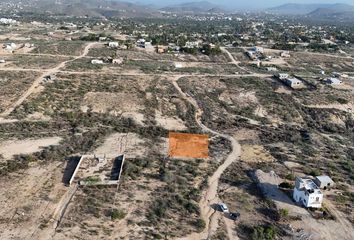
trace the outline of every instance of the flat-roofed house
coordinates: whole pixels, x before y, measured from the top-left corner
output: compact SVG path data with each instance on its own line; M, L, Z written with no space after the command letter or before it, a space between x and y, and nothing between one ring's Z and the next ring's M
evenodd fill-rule
M323 195L320 189L312 179L308 178L303 178L297 177L295 183L295 187L293 191L293 198L296 202L301 204L305 207L310 208L321 208L323 199Z
M285 83L289 86L293 88L299 88L303 86L303 85L302 81L296 78L289 78L285 80Z

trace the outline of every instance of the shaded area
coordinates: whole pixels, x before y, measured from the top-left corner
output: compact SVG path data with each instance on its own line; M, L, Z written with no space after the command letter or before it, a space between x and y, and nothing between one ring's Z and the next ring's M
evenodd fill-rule
M69 157L67 160L67 164L65 169L64 172L63 176L62 181L65 185L70 185L70 180L81 158L80 156L72 156L74 157Z
M113 166L112 167L110 180L118 181L119 180L122 168L124 159L124 155L119 155L121 156L116 157L113 162Z

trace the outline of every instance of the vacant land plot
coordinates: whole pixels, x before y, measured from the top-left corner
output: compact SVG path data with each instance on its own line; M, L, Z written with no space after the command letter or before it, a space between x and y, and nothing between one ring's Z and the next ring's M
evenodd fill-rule
M63 57L43 56L23 55L19 55L15 54L17 55L11 55L11 57L8 57L8 61L12 62L11 63L5 66L9 68L31 69L36 69L40 70L53 68L60 64L60 63L70 59L70 57Z
M28 88L39 75L38 73L34 72L25 72L5 71L0 71L0 76L1 74L0 81L0 113L3 111L13 103L14 103L19 96Z
M79 56L84 48L85 44L85 42L79 41L55 41L53 42L49 41L46 41L42 42L36 42L35 44L35 48L29 53L40 54L60 55L75 56Z
M23 140L1 141L0 142L0 155L2 155L5 159L9 159L15 155L26 154L28 154L41 151L42 148L45 147L52 145L57 145L62 139L59 137L53 137L51 138L31 139Z

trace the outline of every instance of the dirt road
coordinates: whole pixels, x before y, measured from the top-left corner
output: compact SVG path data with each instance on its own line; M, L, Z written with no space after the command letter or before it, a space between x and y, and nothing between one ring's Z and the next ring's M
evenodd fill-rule
M239 64L241 63L238 61L236 61L236 59L234 57L226 48L222 47L221 46L221 51L228 55L228 56L231 61L231 63L235 65L235 66L248 73L249 72L250 72L249 70L243 67L242 68Z
M6 117L10 115L14 110L14 109L22 104L31 94L35 92L43 81L45 76L51 75L56 73L68 63L84 57L87 55L91 47L98 43L94 42L87 45L86 45L82 54L81 55L69 60L60 63L60 64L53 68L46 70L37 78L26 92L22 94L22 96L6 110L2 113L1 112L0 117Z
M218 193L217 194L219 180L224 171L235 161L238 160L241 154L241 146L232 136L217 132L209 128L202 123L201 119L203 112L199 106L196 100L191 96L183 92L177 82L179 78L177 78L172 81L172 83L176 90L180 93L182 97L193 105L195 109L195 120L202 130L206 132L226 139L231 142L232 151L225 160L208 180L208 186L206 190L203 194L201 201L199 202L199 206L201 210L201 216L206 224L206 228L200 233L195 233L183 239L208 239L212 235L213 231L217 229L218 223L219 214L215 214L216 212L211 206L212 204L216 204L219 202ZM232 224L226 224L228 233L228 236L235 236L231 239L239 239L234 235L232 233Z

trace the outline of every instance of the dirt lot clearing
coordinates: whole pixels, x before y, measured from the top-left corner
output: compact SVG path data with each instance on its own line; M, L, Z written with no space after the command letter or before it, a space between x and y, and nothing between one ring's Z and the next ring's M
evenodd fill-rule
M28 154L41 151L42 148L45 147L52 145L58 145L62 138L58 137L51 137L49 138L34 139L18 140L12 140L0 142L0 153L5 159L9 159L13 157L15 155L24 154Z

